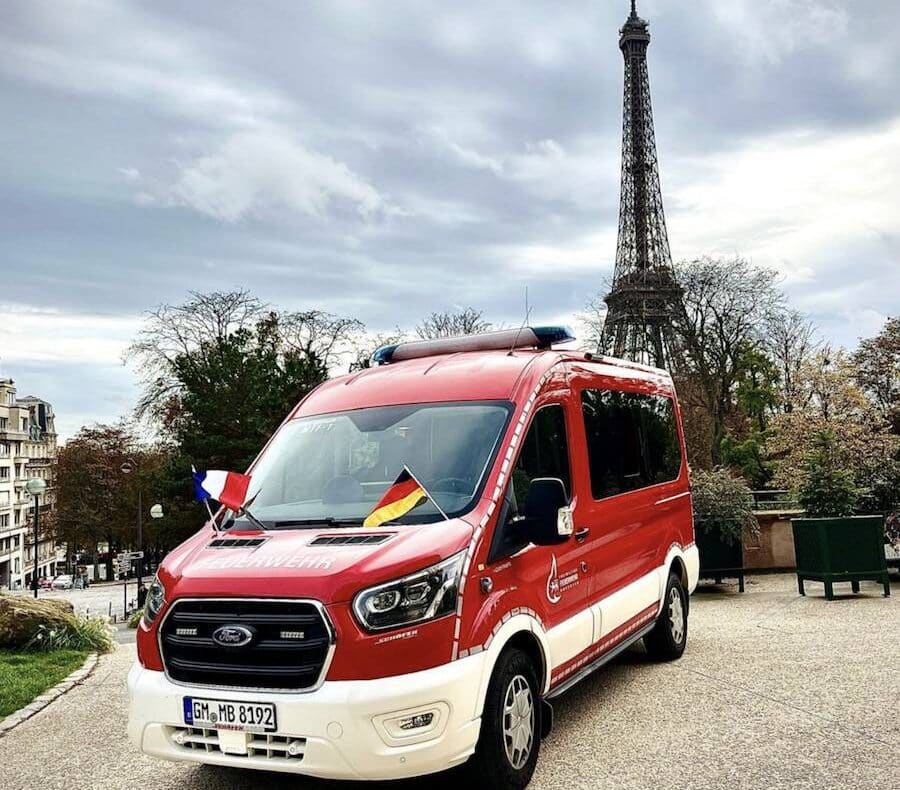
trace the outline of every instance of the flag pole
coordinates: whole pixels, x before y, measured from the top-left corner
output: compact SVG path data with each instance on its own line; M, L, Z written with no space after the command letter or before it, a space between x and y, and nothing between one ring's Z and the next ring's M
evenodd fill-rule
M203 502L205 505L209 515L210 521L212 524L214 530L218 531L218 526L215 521L215 517L211 509L209 502L209 498L204 498ZM192 474L196 474L196 470L195 465L191 464Z
M408 466L404 462L404 467L403 467L410 476L422 489L425 493L428 499L433 503L435 507L444 519L449 521L449 518L445 512L440 506L424 485L415 475Z

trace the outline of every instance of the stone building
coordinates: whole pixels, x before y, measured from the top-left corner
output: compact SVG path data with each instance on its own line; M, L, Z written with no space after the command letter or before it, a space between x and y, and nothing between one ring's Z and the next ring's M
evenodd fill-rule
M35 552L33 528L34 502L24 489L29 478L40 477L47 482L47 490L40 503L42 528L37 547L37 578L55 576L64 560L64 551L59 551L52 536L53 515L56 495L54 488L57 444L53 410L49 403L33 396L17 398L14 380L0 378L0 589L21 589L30 586L35 567Z

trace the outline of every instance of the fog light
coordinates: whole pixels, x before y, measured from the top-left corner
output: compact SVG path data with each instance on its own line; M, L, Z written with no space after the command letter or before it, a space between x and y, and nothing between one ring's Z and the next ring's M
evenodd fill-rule
M426 712L400 719L398 725L401 730L408 731L430 726L434 719L434 712Z
M304 752L305 742L301 740L293 740L288 744L287 749L288 754L295 757L303 753Z

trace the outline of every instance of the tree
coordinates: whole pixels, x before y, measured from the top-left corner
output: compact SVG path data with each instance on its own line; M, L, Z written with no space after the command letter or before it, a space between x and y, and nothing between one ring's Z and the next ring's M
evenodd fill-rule
M415 328L415 333L419 339L435 339L482 333L489 330L493 327L491 322L484 320L483 312L470 307L457 311L433 312L419 324Z
M752 353L763 349L768 324L784 310L785 297L777 285L777 278L772 271L755 267L744 258L703 258L681 263L676 267L676 275L683 292L686 321L681 333L687 354L688 375L694 383L690 390L699 400L698 406L708 414L711 428L710 455L714 465L722 460L721 444L736 404L736 388L745 372L747 360L753 359Z
M812 448L804 468L804 478L798 492L798 501L809 517L842 517L852 515L859 497L852 470L842 465L837 453L834 433L827 429L820 432L813 437Z
M752 509L753 500L751 493L744 481L723 468L717 468L712 470L693 470L691 477L692 499L696 524L703 532L714 532L719 534L723 542L730 545L741 541L744 533L757 534L760 526Z
M363 330L361 322L319 311L275 312L245 292L193 294L185 305L164 305L149 313L139 336L129 349L129 358L144 370L144 390L138 412L153 418L178 451L177 467L188 471L191 462L199 468L244 469L249 465L270 435L300 399L328 377L330 369L348 360Z
M890 509L898 494L900 479L897 461L900 438L892 434L882 415L857 385L857 370L848 354L823 347L801 368L797 380L798 403L792 411L775 415L770 422L770 435L766 444L767 454L773 464L775 485L797 491L805 489L815 458L822 456L822 435L828 435L829 462L836 468L850 471L856 488L861 494L861 508L883 512Z
M802 314L794 310L775 311L770 317L765 333L764 344L779 373L780 383L779 409L788 413L793 410L800 396L797 380L804 365L808 363L820 344L817 339L815 326Z
M862 340L851 358L856 367L856 381L863 392L867 394L895 434L900 434L900 318L889 318L881 332L874 337Z
M119 549L136 546L137 491L141 490L147 496L146 503L156 492L155 479L164 463L166 453L159 448L142 445L128 424L121 423L114 425L96 425L83 428L59 450L57 466L57 538L68 545L70 556L82 550L95 556L99 542L109 545L108 575L111 575L111 556ZM122 466L130 460L135 468L131 473L124 472Z

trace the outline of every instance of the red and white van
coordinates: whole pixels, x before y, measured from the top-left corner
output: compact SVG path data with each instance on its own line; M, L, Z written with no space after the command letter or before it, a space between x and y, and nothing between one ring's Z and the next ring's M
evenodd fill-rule
M266 529L226 511L169 555L158 571L137 633L138 659L129 676L129 738L147 754L171 759L348 779L390 779L438 772L468 760L478 785L523 788L532 776L542 737L552 726L551 700L640 638L658 659L676 659L686 647L689 594L699 578L680 411L667 373L633 363L550 348L572 337L553 326L380 348L372 369L328 381L306 397L286 419L254 464L252 514ZM362 522L405 467L420 481L430 498L401 518L367 529Z

